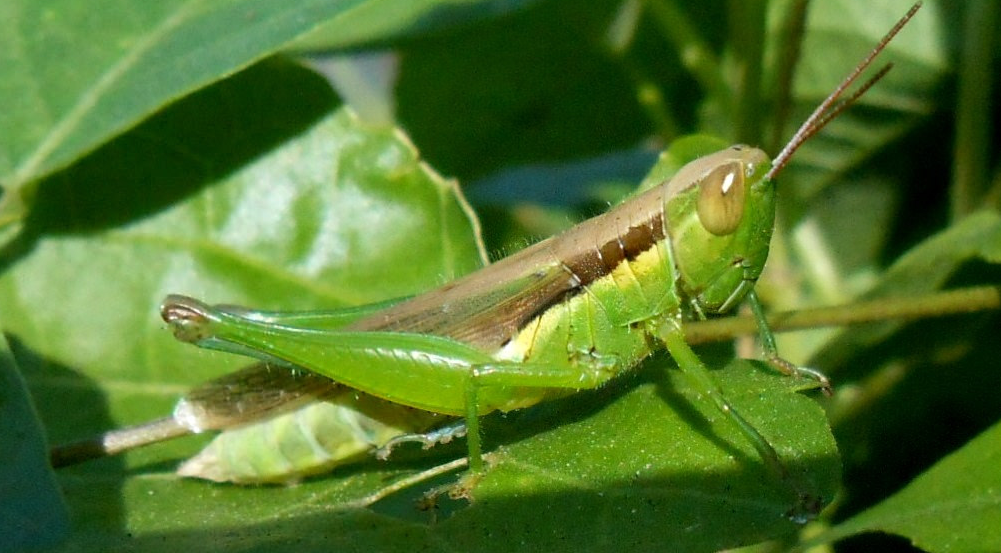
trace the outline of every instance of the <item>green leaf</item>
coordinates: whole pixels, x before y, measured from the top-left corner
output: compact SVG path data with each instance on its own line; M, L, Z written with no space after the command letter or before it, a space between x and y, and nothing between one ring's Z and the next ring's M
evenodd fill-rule
M843 113L802 146L778 178L779 216L768 270L779 278L765 277L763 294L778 309L792 309L811 305L849 302L873 284L874 277L887 263L887 250L903 251L893 230L898 215L909 215L911 229L934 216L947 183L946 175L929 171L923 160L930 159L940 133L922 127L935 119L937 88L948 73L948 52L940 45L952 31L952 16L937 10L934 2L928 2L892 41L861 80L871 77L872 71L892 62L893 69ZM801 54L793 81L791 109L780 132L782 144L817 105L825 98L907 9L907 3L867 3L837 0L809 7ZM923 132L920 139L914 137L918 128Z
M148 467L133 473L63 477L70 495L87 498L73 509L91 522L76 544L87 549L126 548L148 551L182 548L200 550L209 534L213 548L256 547L296 550L318 546L352 550L411 551L415 548L438 547L467 551L536 551L541 547L554 550L599 551L612 542L640 550L662 548L666 535L675 546L687 551L711 551L795 532L801 526L787 517L797 498L768 471L743 436L712 406L689 391L680 377L660 358L637 376L604 390L525 412L488 418L485 428L490 466L468 505L441 498L436 508L452 516L417 511L414 500L433 483L419 482L411 492L392 496L367 509L373 497L396 480L466 453L460 444L416 461L412 455L384 463L372 461L291 487L236 487L185 481ZM719 374L727 396L779 447L779 452L810 493L829 500L838 486L838 459L821 410L814 401L797 392L794 383L757 364L737 362ZM130 530L129 537L101 522L101 509L118 484L121 488L123 525ZM450 474L436 483L455 482Z
M575 550L606 550L611 544L631 550L657 550L666 542L684 551L714 551L794 533L799 525L786 518L795 501L794 495L771 475L744 436L709 402L692 391L667 359L655 358L635 377L609 390L580 395L538 411L494 421L507 427L505 434L523 437L500 448L483 482L473 490L472 505L441 525L462 538L457 549L490 550L492 546L475 538L481 531L505 538L505 548L516 550L565 550L569 540ZM774 443L796 479L801 479L809 494L828 502L839 483L840 463L821 410L813 400L796 391L804 383L779 376L760 364L737 360L716 374L728 399ZM487 426L484 434L490 440L492 428Z
M0 511L0 549L11 551L55 545L65 538L69 530L69 514L48 461L47 445L41 425L5 339L0 335L0 449L0 496L4 497Z
M488 20L522 8L538 0L481 0L475 1L411 0L388 5L384 2L365 2L353 9L348 23L345 17L332 20L294 41L287 49L304 52L328 52L374 41L396 40L431 35L459 27L468 26L482 20Z
M907 537L915 545L929 552L969 552L996 551L1001 549L1001 473L997 469L1001 464L1001 424L996 424L953 453L942 459L893 496L836 526L827 533L817 538L817 542L826 542L865 532L888 532Z
M0 60L4 83L0 87L0 104L6 106L0 118L0 180L6 193L0 208L0 225L16 224L30 206L31 189L21 189L55 170L60 169L180 97L275 52L291 40L323 24L325 31L342 33L337 47L345 48L399 34L433 14L447 11L451 1L425 1L416 6L410 0L390 1L360 0L288 2L279 0L173 1L139 3L105 0L83 3L63 0L41 4L27 0L13 0L0 7L0 51L6 53Z
M822 189L864 167L869 158L896 141L902 133L928 115L933 106L931 94L936 83L946 70L946 52L935 45L946 32L945 21L930 14L934 6L925 6L892 41L874 64L875 69L892 62L894 67L881 82L857 101L856 108L840 116L804 145L794 158L783 178L791 184L783 192L796 195L800 209L823 206L808 202ZM801 60L798 64L793 87L796 102L783 136L789 136L816 106L840 83L847 73L876 44L908 7L907 3L885 3L877 5L842 0L821 3L809 10ZM850 154L838 151L847 144L851 146Z
M320 110L336 108L324 82L308 71L285 64L265 64L191 97L41 187L38 207L21 239L4 253L6 271L0 281L0 309L53 438L59 441L169 413L171 402L190 385L247 362L234 356L207 354L175 342L157 316L156 307L167 293L182 292L215 300L273 308L338 307L412 294L478 267L482 263L470 214L453 181L443 180L422 163L412 145L394 128L366 128L345 108L325 117ZM214 114L217 127L201 128L207 114ZM71 422L61 417L70 406L76 414ZM294 97L297 114L288 111Z

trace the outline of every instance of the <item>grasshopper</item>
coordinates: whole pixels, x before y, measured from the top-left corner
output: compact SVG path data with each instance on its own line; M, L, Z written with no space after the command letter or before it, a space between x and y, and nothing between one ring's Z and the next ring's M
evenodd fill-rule
M257 357L263 362L195 389L180 402L173 417L131 433L109 434L104 451L127 448L133 442L229 426L301 407L319 397L370 415L366 420L370 433L365 439L343 440L350 448L330 456L341 459L381 443L384 453L397 443L414 439L429 444L466 434L471 483L485 473L478 418L490 412L520 409L602 385L635 367L657 347L665 347L689 382L735 423L776 477L800 492L772 445L722 394L705 366L684 339L683 323L727 312L746 299L757 319L766 360L782 373L809 376L826 392L830 385L823 375L780 358L753 287L767 259L775 212L775 180L796 150L886 73L887 66L839 104L838 100L917 10L917 3L819 106L772 161L761 149L738 145L692 160L669 180L576 227L435 290L404 301L333 312L284 313L256 311L228 305L212 305L174 294L161 305L161 314L178 339L204 347ZM421 433L442 423L442 416L464 418L465 424L450 424L429 433ZM817 499L800 496L805 507ZM247 390L235 401L233 389Z

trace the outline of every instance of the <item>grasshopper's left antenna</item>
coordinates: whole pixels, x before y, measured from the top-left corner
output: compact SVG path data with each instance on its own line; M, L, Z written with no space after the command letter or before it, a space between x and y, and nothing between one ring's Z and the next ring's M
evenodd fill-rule
M892 68L892 64L886 65L852 94L839 102L840 97L871 64L877 56L921 7L921 2L916 2L908 11L887 33L873 49L853 70L841 83L813 112L804 122L785 146L775 158L766 178L771 180L783 169L795 151L805 142L852 104Z

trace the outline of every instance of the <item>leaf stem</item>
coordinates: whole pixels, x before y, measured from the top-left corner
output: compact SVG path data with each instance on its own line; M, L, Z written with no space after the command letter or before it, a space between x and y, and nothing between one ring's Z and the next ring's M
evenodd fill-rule
M772 330L777 332L831 326L836 326L888 320L907 320L975 312L1001 308L1001 288L994 286L981 286L934 293L915 297L889 297L837 306L768 314L767 319ZM753 316L737 316L728 318L686 323L684 328L686 340L690 345L731 339L737 336L756 333L757 329Z
M956 132L953 153L951 208L953 220L958 220L981 207L988 187L989 141L992 104L992 88L991 64L984 61L991 59L994 48L994 34L1001 11L997 0L974 0L966 4L967 13L962 54L959 71L958 97L956 115Z

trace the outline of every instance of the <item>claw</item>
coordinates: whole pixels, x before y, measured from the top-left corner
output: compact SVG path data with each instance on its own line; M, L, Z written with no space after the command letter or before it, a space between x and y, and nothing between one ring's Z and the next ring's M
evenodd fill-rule
M384 444L374 452L375 456L380 460L387 460L394 448L403 443L416 442L422 444L422 449L427 450L438 444L448 444L452 439L465 436L467 432L467 428L464 422L460 421L425 433L404 434L393 438Z
M766 361L774 368L783 374L790 376L796 376L808 378L816 381L823 394L828 397L833 396L833 389L830 381L828 377L818 370L806 367L802 367L794 364L778 356L769 356Z
M161 305L160 311L162 319L171 325L174 335L178 340L193 343L198 342L208 337L206 326L212 319L209 306L195 299L180 295L168 295Z

